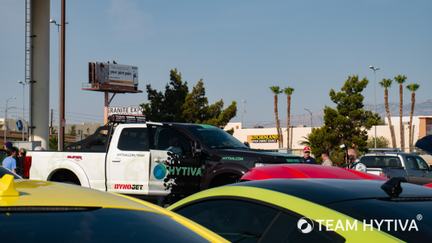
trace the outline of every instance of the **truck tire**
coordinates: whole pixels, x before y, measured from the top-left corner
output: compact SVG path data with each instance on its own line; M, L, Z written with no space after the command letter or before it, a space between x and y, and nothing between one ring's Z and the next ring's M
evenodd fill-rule
M237 174L231 173L226 173L218 175L210 182L209 188L211 188L225 185L235 183L240 181L241 176Z
M81 185L81 184L77 176L72 172L68 170L64 169L59 169L61 170L58 170L53 174L49 180L50 181L66 183L68 184Z

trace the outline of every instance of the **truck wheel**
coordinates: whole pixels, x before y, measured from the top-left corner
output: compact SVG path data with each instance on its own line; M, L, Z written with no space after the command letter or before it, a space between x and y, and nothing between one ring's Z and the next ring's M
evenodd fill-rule
M64 183L77 185L81 185L81 184L77 176L72 172L68 170L62 169L63 170L59 170L52 175L49 181L60 182Z
M222 174L215 177L210 184L209 188L211 188L225 185L234 183L239 182L241 176L231 173L229 174Z

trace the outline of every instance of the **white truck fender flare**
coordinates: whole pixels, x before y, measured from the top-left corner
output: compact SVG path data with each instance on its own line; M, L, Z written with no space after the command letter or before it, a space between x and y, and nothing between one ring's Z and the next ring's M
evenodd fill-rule
M90 187L89 179L84 171L78 164L68 161L63 161L62 163L56 164L58 165L51 169L51 171L46 179L47 181L51 179L52 175L59 170L64 169L68 170L75 174L78 178L80 182L81 186L86 187Z

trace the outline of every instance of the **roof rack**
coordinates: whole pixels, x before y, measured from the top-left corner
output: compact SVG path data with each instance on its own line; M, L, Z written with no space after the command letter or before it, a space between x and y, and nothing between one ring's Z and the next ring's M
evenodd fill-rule
M377 153L394 152L402 152L400 148L371 148L367 151L370 153Z
M127 115L120 115L116 114L108 117L109 124L110 123L118 124L121 123L145 123L146 121L145 116Z

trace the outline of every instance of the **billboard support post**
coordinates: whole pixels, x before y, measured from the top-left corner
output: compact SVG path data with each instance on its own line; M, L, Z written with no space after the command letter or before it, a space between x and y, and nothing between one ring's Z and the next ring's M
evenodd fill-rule
M109 109L110 105L116 94L117 93L113 93L113 94L110 99L109 94L109 93L110 92L106 91L104 93L104 124L108 123L108 117Z

